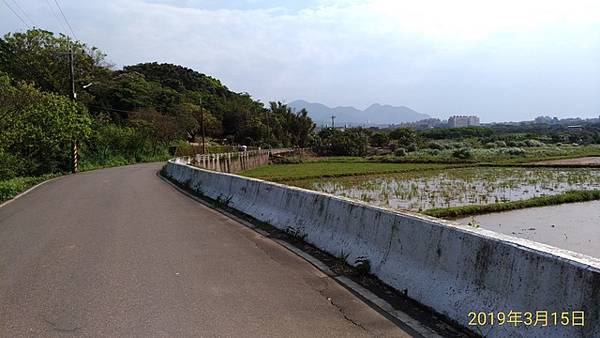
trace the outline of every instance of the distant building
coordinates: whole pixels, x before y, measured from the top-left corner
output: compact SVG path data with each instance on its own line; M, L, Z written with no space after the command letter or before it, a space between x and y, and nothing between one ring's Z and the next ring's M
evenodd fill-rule
M400 123L398 126L402 128L425 129L429 129L434 128L441 127L443 124L441 120L436 118L430 118L428 119L423 119L418 121L412 122L408 122ZM397 125L391 125L392 128L396 126Z
M480 125L480 121L479 117L475 116L451 116L448 120L448 127L452 128L456 128L472 126L478 126Z

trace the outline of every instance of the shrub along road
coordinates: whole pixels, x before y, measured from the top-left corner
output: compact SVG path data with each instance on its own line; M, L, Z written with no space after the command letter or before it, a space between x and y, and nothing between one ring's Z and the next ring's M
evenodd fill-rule
M152 337L225 336L253 337L263 336L295 337L354 336L410 336L394 324L302 259L270 240L182 194L155 175L161 164L142 164L106 169L58 178L34 190L0 209L0 337L36 336Z

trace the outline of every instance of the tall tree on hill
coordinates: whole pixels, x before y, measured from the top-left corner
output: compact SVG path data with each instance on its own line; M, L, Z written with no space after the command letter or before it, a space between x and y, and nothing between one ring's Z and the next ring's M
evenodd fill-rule
M25 81L35 84L39 89L67 96L70 94L69 65L66 54L72 49L74 54L76 88L80 88L88 83L104 79L110 74L110 68L105 59L105 55L95 47L90 47L81 42L70 40L64 34L56 35L51 32L40 29L32 29L22 33L7 33L0 41L0 70L10 74L15 81ZM78 100L85 103L91 101L91 96L84 91L78 91L79 95Z

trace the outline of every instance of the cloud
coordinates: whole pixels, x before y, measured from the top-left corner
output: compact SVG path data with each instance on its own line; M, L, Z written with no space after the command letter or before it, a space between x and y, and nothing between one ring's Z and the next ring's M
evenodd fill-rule
M457 0L453 1L327 0L277 2L272 0L234 1L198 0L114 0L82 2L62 0L63 7L79 37L108 53L111 60L118 65L150 61L178 63L217 77L235 91L246 91L263 101L302 98L331 104L365 106L373 102L408 105L423 112L444 116L464 112L480 113L485 120L527 117L549 112L566 115L584 113L597 115L600 110L600 99L594 93L600 90L600 70L596 60L600 52L600 2L587 0L575 1L485 1ZM43 2L28 0L21 5L37 24L55 31L60 27ZM1 31L14 31L19 23L11 18L0 23Z

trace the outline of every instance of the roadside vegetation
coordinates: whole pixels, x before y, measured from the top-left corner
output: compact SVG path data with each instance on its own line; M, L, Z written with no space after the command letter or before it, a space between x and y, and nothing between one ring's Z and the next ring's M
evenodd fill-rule
M0 181L0 204L8 200L13 198L20 193L42 182L57 176L52 174L47 174L42 176L32 177L17 177L7 180Z

